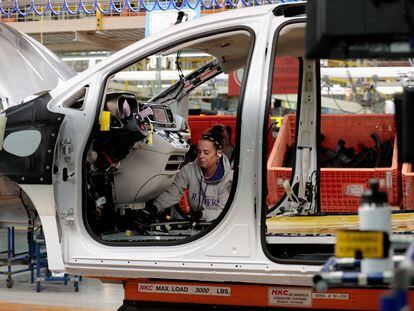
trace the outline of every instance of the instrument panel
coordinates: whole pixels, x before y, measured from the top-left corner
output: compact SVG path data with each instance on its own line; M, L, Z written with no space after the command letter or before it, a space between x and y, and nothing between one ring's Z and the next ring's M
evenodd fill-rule
M106 95L105 109L111 113L111 129L130 129L131 125L131 120L135 119L139 125L143 125L144 124L148 126L151 124L155 127L160 128L175 128L176 121L172 109L164 105L155 103L141 102L137 100L134 94L125 92L120 93L110 93Z

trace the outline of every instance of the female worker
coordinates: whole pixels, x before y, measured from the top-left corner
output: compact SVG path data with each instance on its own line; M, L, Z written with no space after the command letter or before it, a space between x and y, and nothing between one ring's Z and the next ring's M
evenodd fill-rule
M226 203L228 199L232 181L232 173L229 161L222 151L225 141L223 134L225 131L225 127L216 125L203 134L198 143L198 155L197 159L181 168L172 184L160 195L154 200L151 211L146 210L153 215L161 215L167 208L171 207L171 217L177 219L184 219L188 218L198 220L207 221L212 221L218 217ZM188 200L190 209L188 214L183 214L176 206L183 194L185 189L188 189Z

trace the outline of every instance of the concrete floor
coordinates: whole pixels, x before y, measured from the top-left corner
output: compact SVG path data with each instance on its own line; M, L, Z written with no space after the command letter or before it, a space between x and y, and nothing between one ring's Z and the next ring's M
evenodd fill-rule
M66 286L61 282L42 282L42 290L36 293L36 284L30 284L30 272L25 272L13 275L14 285L12 289L6 288L6 276L0 274L0 302L5 302L34 305L67 307L74 308L87 308L93 310L116 310L121 306L123 299L123 289L122 284L105 284L95 279L83 279L79 286L79 292L74 291L73 282L69 282ZM6 267L0 267L0 271L4 271ZM0 310L2 310L1 303Z
M107 284L95 279L83 279L79 286L79 292L75 292L72 280L66 286L61 282L41 282L42 288L41 292L36 292L36 283L30 283L30 272L22 272L12 276L14 283L13 288L7 288L6 283L7 276L0 274L0 310L46 310L46 306L56 306L64 308L53 309L47 308L47 310L73 310L73 308L86 308L89 310L117 310L122 304L124 294L122 284ZM21 252L27 250L26 230L16 230L15 241L16 252ZM6 238L7 234L5 229L0 229L0 252L7 250ZM27 267L22 265L12 265L14 271ZM7 266L1 264L0 260L0 271L7 271ZM21 308L11 305L15 303L22 304ZM0 257L4 259L6 254L2 253Z

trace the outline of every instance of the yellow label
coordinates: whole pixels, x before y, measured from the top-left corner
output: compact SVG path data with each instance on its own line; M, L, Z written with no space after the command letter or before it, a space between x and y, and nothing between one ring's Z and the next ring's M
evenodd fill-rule
M388 249L385 249L388 239L386 232L374 231L356 231L350 230L348 231L339 231L336 233L336 237L335 256L339 258L353 258L361 256L363 258L382 258L386 257L388 253Z
M110 129L110 112L108 111L102 111L100 123L100 130L103 131L109 131Z
M279 128L281 127L283 119L283 117L276 116L272 116L271 119L272 122L275 122L276 127Z

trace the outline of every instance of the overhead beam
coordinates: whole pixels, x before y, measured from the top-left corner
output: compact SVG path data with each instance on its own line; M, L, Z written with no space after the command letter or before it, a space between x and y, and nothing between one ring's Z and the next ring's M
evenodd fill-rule
M124 47L126 45L124 44L115 42L111 40L101 38L95 33L90 33L86 32L76 31L75 33L75 37L74 41L79 42L90 43L99 47L103 50L112 50L110 51L118 50Z
M145 15L140 16L103 16L102 32L106 32L106 37L111 37L111 32L118 33L120 29L125 35L125 39L118 35L116 40L104 39L97 31L96 17L82 17L78 19L54 20L45 20L41 23L40 21L14 22L7 23L11 26L24 33L31 35L39 41L43 38L42 43L56 53L88 51L107 50L119 50L143 38L139 35L131 38L130 32L139 33L144 33L145 29ZM64 34L71 33L74 35L64 43L61 39L54 40L53 34Z
M59 43L47 44L46 47L55 53L59 54L64 53L82 52L91 51L103 51L107 50L99 46L86 43L87 42L79 42L81 41L76 42L70 41L72 42L64 43ZM124 41L120 44L122 49L123 48L135 42L131 41ZM115 50L110 50L113 51Z
M52 33L78 31L96 31L96 17L83 17L78 19L54 20L45 20L41 23L40 21L14 22L8 23L11 26L22 32L29 34L36 34L43 33L43 34ZM145 15L141 16L104 16L103 21L102 30L138 29L145 29Z

